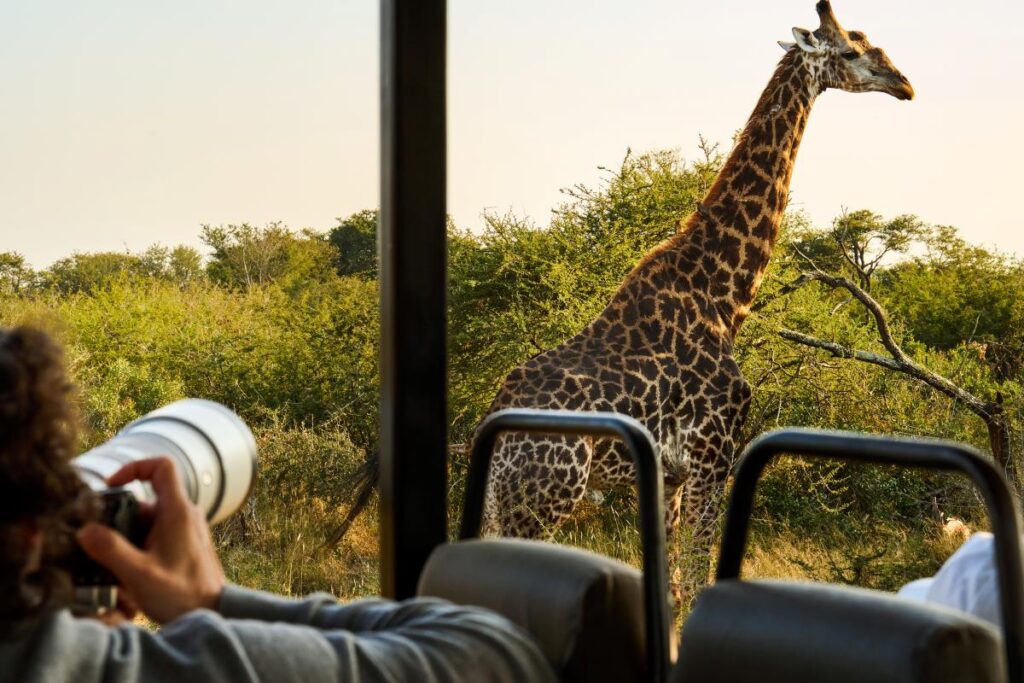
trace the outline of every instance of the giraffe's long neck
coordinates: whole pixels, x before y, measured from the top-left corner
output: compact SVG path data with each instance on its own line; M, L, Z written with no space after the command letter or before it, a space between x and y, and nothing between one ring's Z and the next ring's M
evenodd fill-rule
M797 151L814 101L819 92L817 79L799 49L791 49L781 61L718 177L694 215L666 251L675 252L681 269L693 270L695 261L706 278L711 313L717 312L724 330L733 337L747 315L768 264L788 200L789 187Z

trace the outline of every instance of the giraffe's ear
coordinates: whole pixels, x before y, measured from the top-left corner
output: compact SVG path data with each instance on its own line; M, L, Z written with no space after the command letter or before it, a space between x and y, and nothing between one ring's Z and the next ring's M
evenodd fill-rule
M792 42L782 41L776 41L780 48L787 52L792 49L796 47L796 43Z
M821 49L820 44L818 40L811 31L801 28L795 27L791 30L796 41L796 45L801 49L810 53L818 53Z

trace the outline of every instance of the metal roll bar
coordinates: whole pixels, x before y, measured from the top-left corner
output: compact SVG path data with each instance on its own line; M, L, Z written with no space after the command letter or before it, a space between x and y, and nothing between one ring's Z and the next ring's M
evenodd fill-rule
M627 416L602 412L580 412L509 409L493 413L480 425L472 451L467 481L460 539L464 540L478 537L481 529L488 475L496 441L501 433L513 431L581 436L604 436L617 438L625 445L634 463L637 482L643 564L646 653L652 681L665 681L670 667L669 639L670 623L667 594L667 565L665 544L663 485L660 463L650 435L638 422Z
M767 464L777 455L788 454L814 458L843 460L867 463L916 467L965 473L980 491L985 501L995 538L995 559L999 578L1000 600L1009 681L1024 681L1024 572L1022 568L1020 519L1014 498L1002 473L979 452L967 446L950 442L862 435L844 432L829 432L801 429L787 429L768 433L758 438L746 449L736 468L717 568L716 580L738 579L746 545L756 485Z
M380 343L380 487L381 591L387 598L404 599L414 595L421 570L433 549L447 540L447 386L446 255L447 251L446 194L446 0L382 0L380 19L381 196L379 229Z

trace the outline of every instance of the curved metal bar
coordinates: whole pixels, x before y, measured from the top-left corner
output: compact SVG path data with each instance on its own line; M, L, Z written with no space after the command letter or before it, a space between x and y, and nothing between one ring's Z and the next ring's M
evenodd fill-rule
M507 409L492 414L480 425L472 451L466 489L460 539L473 539L480 535L489 469L496 442L501 433L511 431L583 436L605 436L618 438L624 443L634 462L637 481L643 563L644 599L648 665L654 682L666 681L670 665L669 641L670 623L667 594L667 566L665 542L663 487L660 463L650 433L632 418L614 413Z
M967 475L982 493L995 537L995 558L999 577L1000 601L1009 681L1024 682L1024 571L1022 565L1019 511L1003 474L984 456L970 447L949 442L862 435L844 432L828 432L800 429L788 429L769 433L757 439L746 449L736 469L715 580L738 579L746 544L756 485L767 463L777 455L786 454L879 464L907 466L959 472Z

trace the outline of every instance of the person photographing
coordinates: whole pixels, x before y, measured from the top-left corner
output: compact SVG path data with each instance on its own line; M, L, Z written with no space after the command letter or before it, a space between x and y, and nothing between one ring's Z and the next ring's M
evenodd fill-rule
M0 681L36 682L235 681L552 681L555 676L537 647L526 633L494 613L426 599L396 603L372 598L342 605L325 593L298 600L239 587L227 581L203 513L190 501L174 460L163 456L132 462L108 477L110 487L147 481L156 497L140 504L140 513L151 526L142 548L99 522L97 498L70 465L76 447L73 389L65 374L60 348L42 332L26 328L0 330L0 580L5 598L0 605ZM71 613L73 588L66 561L76 545L116 577L119 591L116 608L98 618L80 617ZM162 627L154 633L129 621L138 611Z

